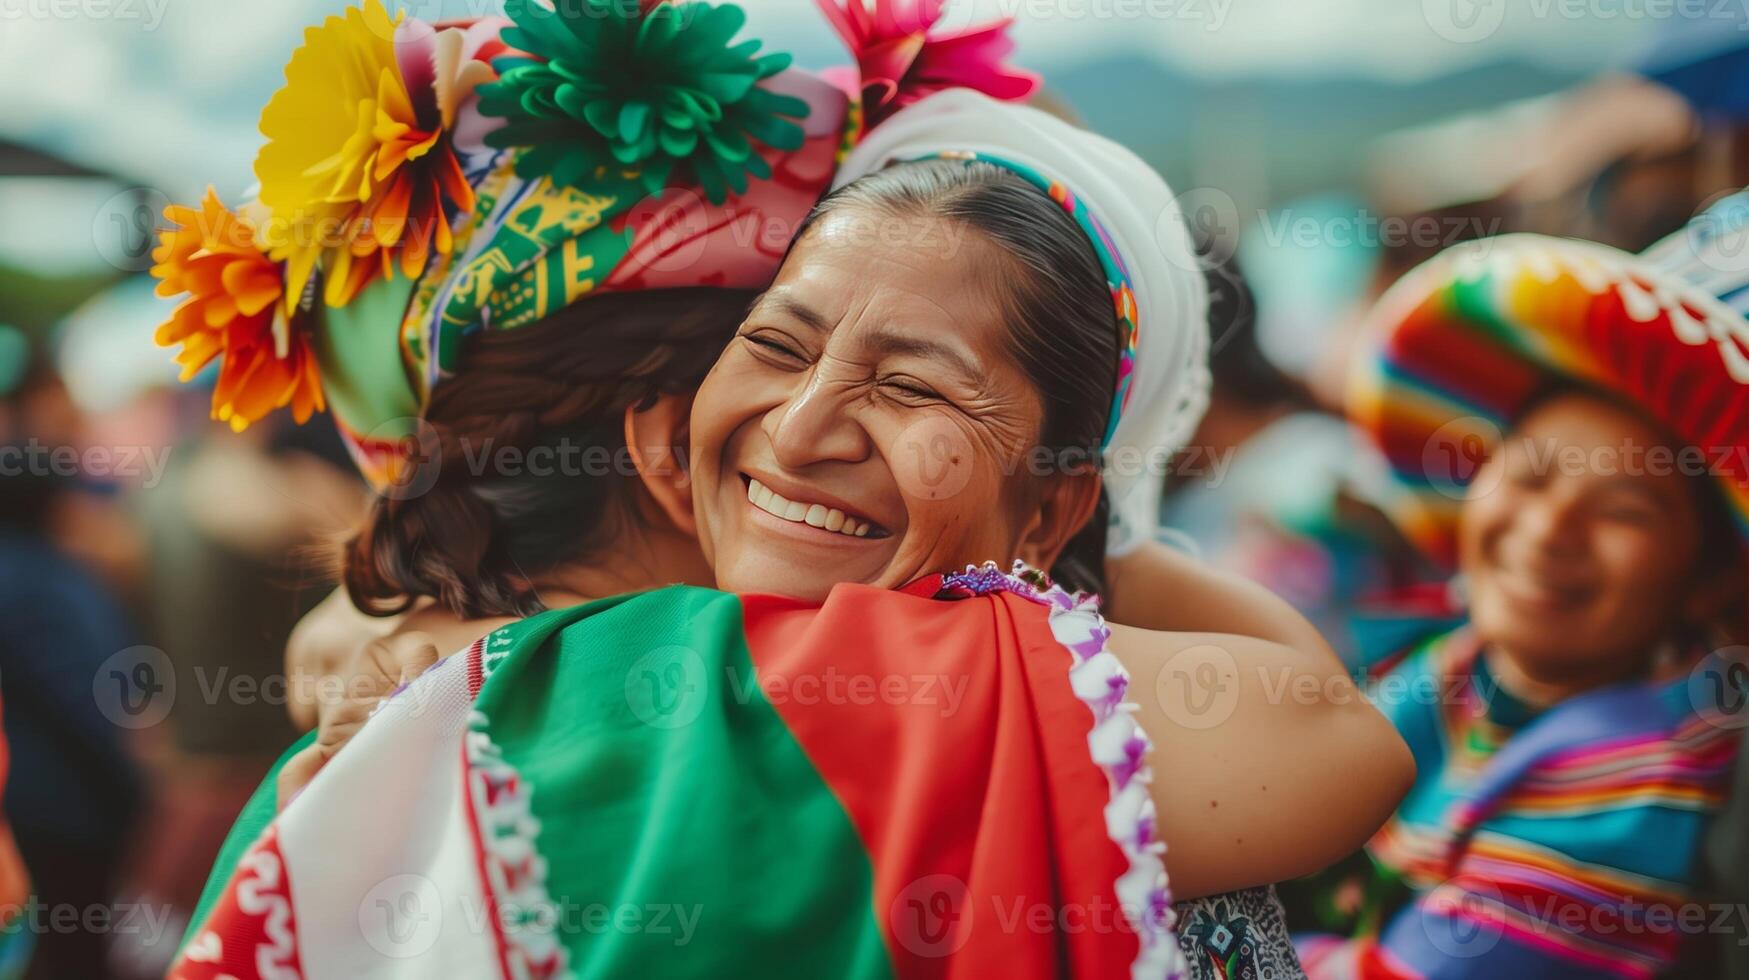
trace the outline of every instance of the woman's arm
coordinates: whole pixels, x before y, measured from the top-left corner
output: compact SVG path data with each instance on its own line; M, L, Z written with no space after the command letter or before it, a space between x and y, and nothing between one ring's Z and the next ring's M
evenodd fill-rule
M1109 621L1142 629L1173 632L1225 633L1260 638L1337 660L1318 630L1288 603L1260 585L1237 575L1221 572L1172 547L1150 541L1123 556L1106 560L1107 590L1101 597L1104 614Z
M1153 632L1113 624L1110 647L1132 675L1129 698L1139 706L1137 719L1152 741L1153 792L1174 896L1183 899L1288 879L1323 868L1358 848L1382 825L1410 787L1416 770L1406 744L1331 657L1309 657L1304 650L1250 637L1211 633Z

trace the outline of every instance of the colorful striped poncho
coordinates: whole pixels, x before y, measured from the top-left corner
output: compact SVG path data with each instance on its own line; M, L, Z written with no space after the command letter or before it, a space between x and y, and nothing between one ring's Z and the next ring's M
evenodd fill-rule
M1463 626L1419 647L1379 681L1376 699L1410 746L1419 770L1416 783L1392 820L1370 842L1358 873L1327 872L1315 879L1327 925L1341 920L1357 937L1306 936L1298 943L1308 974L1315 978L1507 978L1652 977L1672 965L1686 939L1712 928L1711 910L1695 901L1698 853L1708 822L1722 804L1737 733L1698 712L1687 673L1674 681L1625 683L1578 695L1536 713L1495 684L1473 631Z
M549 976L1114 977L1182 974L1148 786L1145 738L1123 706L1127 676L1109 651L1096 602L989 566L893 592L841 584L823 606L675 587L549 612L496 631L401 691L277 818L271 791L250 804L180 955L172 977ZM1205 922L1212 946L1237 946L1244 936Z

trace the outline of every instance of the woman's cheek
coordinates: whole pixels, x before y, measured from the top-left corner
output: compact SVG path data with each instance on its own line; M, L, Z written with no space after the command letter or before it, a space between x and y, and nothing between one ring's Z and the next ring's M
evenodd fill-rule
M1610 591L1630 601L1643 605L1652 603L1653 597L1674 591L1672 586L1683 579L1679 565L1671 560L1674 548L1660 543L1658 535L1646 529L1634 527L1603 528L1597 533L1591 550Z
M944 414L930 413L907 424L899 430L889 445L887 454L896 484L906 499L931 503L957 500L972 483L980 463L973 445L956 420Z

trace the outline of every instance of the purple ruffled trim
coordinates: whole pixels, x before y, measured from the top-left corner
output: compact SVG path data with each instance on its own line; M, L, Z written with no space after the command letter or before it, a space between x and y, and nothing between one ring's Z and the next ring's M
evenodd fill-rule
M988 563L944 576L941 593L975 596L1007 591L1047 606L1053 635L1073 656L1070 672L1071 688L1092 713L1095 722L1087 737L1091 756L1107 775L1111 795L1105 809L1106 831L1127 857L1130 869L1115 882L1118 899L1138 938L1141 947L1131 969L1134 980L1185 977L1186 965L1176 939L1170 891L1162 857L1165 847L1157 836L1155 811L1149 791L1152 776L1145 760L1150 743L1134 717L1134 705L1125 704L1129 675L1106 646L1111 633L1100 614L1097 596L1068 593L1040 572L1017 560L1010 572Z

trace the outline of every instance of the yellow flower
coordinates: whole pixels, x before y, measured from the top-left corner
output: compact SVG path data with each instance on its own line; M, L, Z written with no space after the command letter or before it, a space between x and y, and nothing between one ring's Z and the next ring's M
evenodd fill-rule
M267 140L254 163L263 201L273 216L265 232L273 258L287 262L285 306L293 307L319 264L326 279L324 297L330 305L344 305L376 276L422 273L432 247L446 253L452 244L443 204L465 211L473 206L473 195L447 137L435 94L425 72L410 92L397 59L396 35L402 15L391 18L379 0L367 1L308 30L286 68L286 82L264 109L259 127Z
M256 227L242 216L225 208L210 187L199 210L174 205L164 212L172 226L160 233L160 243L153 253L159 296L188 295L154 334L161 346L183 345L174 359L182 368L181 380L188 381L215 358L221 358L220 376L212 401L213 416L240 431L275 409L289 405L300 424L324 406L317 366L306 334L278 302L283 292L281 267L256 245Z

